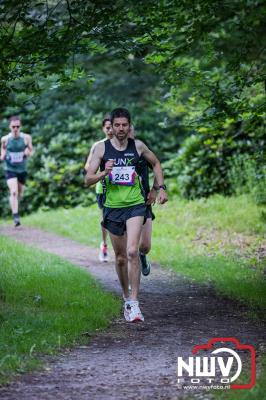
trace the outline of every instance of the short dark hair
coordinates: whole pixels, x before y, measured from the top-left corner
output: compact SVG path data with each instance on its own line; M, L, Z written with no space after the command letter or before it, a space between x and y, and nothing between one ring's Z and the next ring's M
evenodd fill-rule
M102 121L102 127L104 127L106 122L109 122L107 121L111 122L111 118L110 114L107 114Z
M113 110L112 109L111 116L111 123L113 124L114 119L117 118L126 117L130 125L131 121L131 116L129 112L126 108L117 108Z
M11 116L9 119L9 123L11 123L13 121L20 121L21 123L21 118L18 116Z

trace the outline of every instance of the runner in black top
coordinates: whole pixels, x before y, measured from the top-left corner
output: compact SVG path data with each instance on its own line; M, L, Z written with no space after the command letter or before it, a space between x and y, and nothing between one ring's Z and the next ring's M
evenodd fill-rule
M111 116L112 127L114 136L110 141L100 142L95 148L84 182L90 186L105 178L106 187L104 207L104 225L109 231L115 255L116 269L123 293L124 301L124 315L127 322L143 321L144 317L140 311L138 299L140 283L139 242L143 223L146 216L146 206L142 191L140 178L136 171L138 159L142 156L151 164L159 186L158 203L163 204L167 201L167 196L161 166L159 161L143 142L128 138L131 121L130 113L126 109L120 108L112 111ZM97 172L103 160L105 161L104 170ZM131 291L129 291L129 281L131 285Z

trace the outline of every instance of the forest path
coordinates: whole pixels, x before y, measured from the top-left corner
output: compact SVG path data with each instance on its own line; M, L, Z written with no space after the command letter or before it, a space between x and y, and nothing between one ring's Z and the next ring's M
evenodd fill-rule
M46 400L54 399L58 400L111 399L119 400L142 399L173 399L198 398L196 391L178 389L176 371L178 356L190 357L193 346L206 343L213 337L236 337L241 343L252 344L258 351L265 342L265 323L248 319L245 307L236 302L220 296L209 286L201 286L157 265L153 265L150 276L142 277L140 303L145 319L145 323L127 324L122 316L114 321L109 328L90 339L88 345L74 348L70 352L49 358L44 370L20 376L16 381L7 386L0 388L0 398L4 400ZM108 263L98 263L98 251L69 239L39 230L23 226L18 229L7 226L0 226L0 233L27 244L60 256L81 267L85 268L102 283L105 289L120 295L121 291L115 271L113 259ZM204 399L208 398L206 393Z

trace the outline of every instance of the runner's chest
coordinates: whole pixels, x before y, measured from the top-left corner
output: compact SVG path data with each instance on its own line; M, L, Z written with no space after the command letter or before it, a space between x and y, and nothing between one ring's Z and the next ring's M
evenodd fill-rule
M12 138L8 139L6 148L8 152L15 152L13 153L20 152L24 152L25 148L26 148L26 144L25 143L24 138L20 137L18 138Z

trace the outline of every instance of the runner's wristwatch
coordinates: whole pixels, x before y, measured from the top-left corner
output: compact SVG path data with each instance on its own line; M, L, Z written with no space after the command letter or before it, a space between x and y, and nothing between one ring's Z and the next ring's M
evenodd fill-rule
M157 192L159 189L162 189L166 191L166 185L164 184L165 185L160 185L156 186L158 185L153 185L153 190L154 188Z
M160 184L159 189L162 189L166 191L166 185L164 184L162 185L161 186Z

